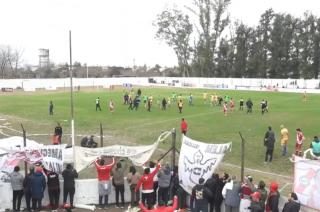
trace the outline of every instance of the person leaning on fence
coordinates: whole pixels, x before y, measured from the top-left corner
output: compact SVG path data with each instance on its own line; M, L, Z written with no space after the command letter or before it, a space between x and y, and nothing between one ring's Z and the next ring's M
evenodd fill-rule
M124 208L125 201L124 200L124 194L125 190L124 183L124 170L122 167L121 161L116 164L116 168L112 170L112 174L113 176L112 181L115 188L115 194L116 204L116 208ZM121 207L119 204L119 193L121 197Z
M151 172L150 173L150 168L146 168L145 167L143 176L141 177L135 189L135 192L138 192L139 189L142 185L141 193L142 191L142 201L143 205L147 206L148 209L150 209L153 207L155 200L153 199L154 197L153 193L154 191L154 186L153 179L159 170L161 166L160 163L158 163L155 169Z
M95 165L98 175L98 183L99 201L99 205L102 209L102 207L107 207L108 205L108 196L111 192L111 184L110 173L115 163L115 160L112 156L112 162L109 164L105 164L105 160L100 158L97 158L96 162L95 160ZM104 196L104 204L103 206L102 201Z
M14 212L16 211L20 211L21 201L22 198L24 193L23 188L23 182L24 178L20 172L20 167L15 165L14 170L9 176L10 176L10 180L13 192L13 208L12 208Z
M137 192L135 192L135 188L140 178L140 175L136 170L135 166L131 166L129 169L129 172L127 176L127 180L129 184L130 188L131 196L131 207L136 206L139 204L140 196L139 191Z
M70 200L70 207L72 208L74 207L73 203L75 191L75 178L78 178L78 174L76 170L73 168L71 164L67 164L66 167L67 168L63 170L62 175L64 180L63 195L63 205L65 206L67 203L67 198L69 194Z

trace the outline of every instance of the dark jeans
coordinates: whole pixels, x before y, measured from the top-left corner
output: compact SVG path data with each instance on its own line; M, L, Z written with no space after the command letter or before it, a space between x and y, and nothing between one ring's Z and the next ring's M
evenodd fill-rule
M16 211L16 210L20 211L21 201L22 197L24 193L23 190L13 190L13 210Z
M140 196L139 190L138 192L135 192L135 190L136 184L132 184L130 185L131 197L131 206L137 206L139 202Z
M213 212L216 206L215 204L215 200L213 199L211 200L209 200L209 212Z
M265 162L268 162L268 156L269 158L269 162L271 162L273 157L273 149L267 149L266 151L265 158Z
M221 198L222 199L219 198L217 199L215 199L215 212L221 212L221 206L223 199Z
M53 189L48 189L49 199L51 208L55 210L56 209L59 207L59 201L60 193L60 189L56 189L52 190Z
M204 212L208 212L208 201L204 199L200 200L196 200L195 202L195 206L193 212L201 212L199 211Z
M73 206L73 201L75 192L75 188L74 187L70 188L68 188L64 187L63 194L63 203L66 203L68 195L69 195L70 199L70 204L72 208Z
M239 207L234 207L227 205L225 205L225 212L239 212Z
M116 205L119 206L119 192L121 196L122 207L123 205L124 207L124 184L120 185L115 185L116 197Z
M104 204L104 206L107 206L108 204L108 195L104 195L104 201L105 199ZM99 195L99 204L102 208L103 205L102 200L103 200L103 196Z
M159 187L158 192L158 205L160 202L164 202L162 203L167 204L169 196L169 187Z
M33 210L41 210L42 206L42 198L38 199L32 198L32 206Z
M144 205L149 209L151 209L153 205L153 195L154 197L153 193L142 193L142 201L143 205Z
M153 203L151 204L155 205L157 200L157 193L158 185L158 181L154 181L153 184L153 195L152 199Z
M25 194L26 206L28 211L31 211L31 203L30 205L31 201L31 191L26 191Z

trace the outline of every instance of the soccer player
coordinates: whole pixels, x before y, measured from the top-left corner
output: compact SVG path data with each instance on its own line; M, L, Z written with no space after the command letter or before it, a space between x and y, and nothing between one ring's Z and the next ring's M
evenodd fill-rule
M112 114L114 111L114 109L115 105L112 99L109 101L109 110Z
M53 115L53 110L54 106L52 101L50 101L49 106L49 115Z
M261 114L263 115L266 110L266 101L264 100L262 100L260 104L261 104Z
M250 113L252 113L252 110L253 104L250 98L246 101L247 113L247 114Z
M239 101L239 110L243 111L244 99L241 97Z
M233 112L234 110L235 103L234 102L233 98L231 98L229 103L230 107L230 111Z
M227 102L224 102L223 106L223 110L224 116L227 116L228 106L227 107Z
M183 117L181 120L181 133L185 135L186 135L188 128L188 127L187 123Z
M100 103L100 99L98 96L96 99L96 112L99 108L99 111L101 111Z
M182 113L183 106L183 102L181 98L178 103L179 114L180 113Z
M296 140L295 151L295 155L300 156L301 158L302 154L302 144L305 139L305 138L300 128L297 128L296 131Z
M206 104L207 100L207 96L208 96L207 92L204 92L203 95L204 104Z

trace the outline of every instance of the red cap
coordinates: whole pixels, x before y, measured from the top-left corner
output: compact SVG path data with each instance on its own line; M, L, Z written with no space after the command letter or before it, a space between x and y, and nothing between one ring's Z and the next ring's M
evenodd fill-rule
M271 182L270 187L270 192L273 192L278 190L278 183L275 182Z
M251 194L251 197L257 200L260 200L261 196L260 192L255 192Z

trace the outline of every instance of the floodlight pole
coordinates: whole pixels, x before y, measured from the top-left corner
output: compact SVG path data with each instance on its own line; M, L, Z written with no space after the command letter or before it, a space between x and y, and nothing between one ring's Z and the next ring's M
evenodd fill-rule
M23 133L23 146L26 147L26 132L21 122L21 126ZM27 163L25 160L24 164L25 176L27 176Z
M241 138L241 182L243 182L244 178L244 161L245 145L245 141L240 131L239 134Z
M71 114L71 137L72 141L73 155L74 167L75 165L75 147L74 130L74 111L73 94L73 78L72 61L72 49L71 30L69 30L69 42L70 60L69 68L70 74L70 96Z

